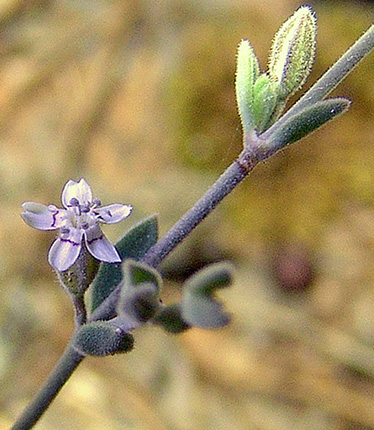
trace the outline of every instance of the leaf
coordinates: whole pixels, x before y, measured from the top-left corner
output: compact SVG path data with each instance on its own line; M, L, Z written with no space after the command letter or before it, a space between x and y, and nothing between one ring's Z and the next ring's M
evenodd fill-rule
M124 282L124 288L128 287L132 287L145 282L151 283L157 287L157 291L159 292L162 282L161 276L157 270L152 267L142 263L130 259L125 261L123 266Z
M124 283L120 294L120 298L117 305L117 314L125 316L129 320L136 326L143 324L153 317L160 306L159 295L162 283L162 279L157 270L143 263L137 262L133 260L126 260L123 266L123 275Z
M259 74L259 65L258 60L250 43L248 40L243 39L240 43L238 49L237 58L236 81L235 80L236 97L240 119L242 123L244 136L254 127L252 115L253 105L253 98L254 84Z
M115 245L123 261L129 258L136 260L140 260L147 252L158 240L158 224L157 215L152 215L132 227ZM109 295L112 292L122 279L122 269L120 263L111 264L107 263L101 263L98 273L91 287L91 311L93 312Z
M134 327L136 327L145 323L153 317L161 305L159 299L158 288L159 287L149 282L145 282L132 286L122 287L121 294L117 307L117 312L118 316L123 317L132 323Z
M347 111L351 104L350 100L343 98L333 98L317 102L313 105L305 108L294 115L287 120L271 134L264 145L264 149L268 150L273 153L284 147L301 139L337 116Z
M152 322L157 325L162 326L168 333L178 334L187 330L192 327L183 319L182 315L181 304L177 303L171 305L165 306L159 311L153 319Z
M253 116L257 133L260 134L269 126L271 125L271 120L276 109L278 100L277 97L277 85L272 81L270 79L268 75L264 73L257 79L254 86L253 103Z
M225 263L219 263L208 266L187 280L184 287L183 298L181 305L182 315L183 319L190 325L203 328L215 328L222 327L228 324L230 320L229 315L224 310L222 304L217 301L214 297L215 290L229 286L232 281L232 265Z
M75 334L73 340L73 345L76 350L83 355L102 356L112 355L116 353L123 353L128 352L133 348L134 340L133 336L130 333L126 332L109 321L97 321L81 326Z

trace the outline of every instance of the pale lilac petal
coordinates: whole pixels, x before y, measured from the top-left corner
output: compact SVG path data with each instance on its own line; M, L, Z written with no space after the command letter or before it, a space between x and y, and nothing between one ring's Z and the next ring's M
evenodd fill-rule
M87 205L93 201L93 195L92 190L88 183L83 178L78 182L70 180L65 185L63 190L61 199L63 204L65 208L68 208L72 199L77 199L80 205Z
M94 211L97 215L97 221L109 224L116 223L121 221L130 215L132 210L132 205L115 204L104 206L95 209Z
M50 207L38 203L30 202L26 202L21 205L25 212L20 215L26 223L30 226L36 229L43 230L53 230L61 227L65 211L54 207L52 211Z
M86 244L87 248L92 255L96 258L101 261L112 263L117 262L121 262L121 259L116 249L112 243L105 237L98 225L94 225L85 231Z
M56 270L61 272L66 270L74 264L78 257L81 250L82 242L82 238L83 232L79 229L72 228L69 234L63 237L58 237L52 245L49 252L48 261Z

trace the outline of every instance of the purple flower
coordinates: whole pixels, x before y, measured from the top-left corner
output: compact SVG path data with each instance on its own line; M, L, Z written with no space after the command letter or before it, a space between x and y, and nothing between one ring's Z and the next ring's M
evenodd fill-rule
M61 198L64 209L60 209L53 205L48 206L32 202L25 202L22 206L24 211L21 215L24 221L30 226L39 230L59 230L59 235L50 248L48 260L52 267L61 272L66 270L75 263L81 251L83 240L89 252L98 260L110 263L120 262L121 258L113 244L107 239L101 230L99 223L110 224L119 222L129 216L132 210L132 205L114 204L102 206L100 200L93 198L92 189L83 178L76 182L69 180L63 189Z

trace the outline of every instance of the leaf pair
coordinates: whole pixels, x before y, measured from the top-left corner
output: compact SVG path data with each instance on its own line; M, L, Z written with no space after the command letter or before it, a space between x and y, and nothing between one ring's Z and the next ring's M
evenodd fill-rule
M232 281L232 265L225 263L213 264L201 270L186 281L183 288L183 294L181 302L166 306L162 304L159 295L161 288L161 277L155 269L142 263L131 260L127 260L124 264L123 285L117 307L117 317L107 321L95 321L80 327L73 338L73 342L75 349L84 355L104 356L127 352L132 349L134 341L133 337L129 332L149 321L162 327L167 331L174 334L183 332L193 326L203 328L218 328L227 325L230 320L229 315L225 312L221 303L216 300L215 295L216 290L229 286Z
M179 333L193 326L201 328L217 328L222 327L228 324L230 320L229 315L225 312L221 303L215 299L215 294L216 290L229 286L232 281L232 266L227 263L217 263L208 266L195 274L188 279L183 286L182 300L178 303L163 307L156 315L152 322L161 326L167 331L173 333Z

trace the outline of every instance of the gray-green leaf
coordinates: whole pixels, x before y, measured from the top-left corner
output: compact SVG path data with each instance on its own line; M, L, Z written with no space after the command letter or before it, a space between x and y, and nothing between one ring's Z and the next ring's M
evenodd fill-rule
M291 117L283 124L271 134L263 148L273 153L282 148L303 138L337 116L347 111L351 104L350 100L343 98L333 98L317 102L313 105L305 108Z
M204 328L215 328L222 327L228 324L230 320L229 315L224 310L222 304L217 301L214 297L215 290L229 286L232 281L232 274L233 266L227 263L218 263L209 266L198 272L186 281L183 292L183 299L181 304L182 316L187 323L193 326Z
M156 215L152 215L134 226L115 244L122 260L130 258L136 260L140 260L147 252L158 240L158 221ZM123 278L121 264L117 264L101 263L98 273L91 287L91 308L93 312L109 295Z

